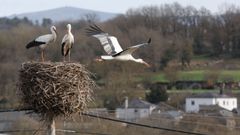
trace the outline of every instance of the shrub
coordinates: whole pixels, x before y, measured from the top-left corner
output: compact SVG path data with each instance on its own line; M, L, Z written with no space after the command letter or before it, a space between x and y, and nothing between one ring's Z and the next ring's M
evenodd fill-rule
M148 93L146 93L146 100L150 102L151 103L159 103L161 101L166 101L168 99L168 95L166 89L167 88L160 86L162 87L152 87L150 88L150 92Z

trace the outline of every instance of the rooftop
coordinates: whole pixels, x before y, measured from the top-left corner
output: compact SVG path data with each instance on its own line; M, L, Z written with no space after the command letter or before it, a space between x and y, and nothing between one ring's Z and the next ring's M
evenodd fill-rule
M186 98L236 98L225 94L213 93L203 93L201 94L192 95L188 97Z
M152 106L156 106L155 105L143 100L139 99L133 99L129 101L128 108L148 108ZM119 108L123 108L126 106L123 105Z

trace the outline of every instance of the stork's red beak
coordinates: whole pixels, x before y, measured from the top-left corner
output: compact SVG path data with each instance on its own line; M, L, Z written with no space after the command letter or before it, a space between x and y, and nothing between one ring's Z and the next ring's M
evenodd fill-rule
M96 58L96 59L93 60L97 62L102 62L104 60L100 58Z
M149 68L150 67L152 66L147 63L145 61L143 64Z

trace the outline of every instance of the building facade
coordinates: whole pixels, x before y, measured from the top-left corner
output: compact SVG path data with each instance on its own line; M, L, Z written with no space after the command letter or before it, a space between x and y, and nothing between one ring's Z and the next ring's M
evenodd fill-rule
M195 95L196 96L187 97L185 100L185 110L186 112L195 113L199 112L201 104L202 105L218 105L218 106L227 110L232 111L232 110L237 108L237 98L235 97L231 97L224 94L206 93L205 94Z
M125 102L124 106L120 107L116 109L116 117L123 120L132 121L136 121L138 119L148 117L156 107L156 105L150 103L142 100L140 99L135 99L131 100L128 104L128 99L126 99Z

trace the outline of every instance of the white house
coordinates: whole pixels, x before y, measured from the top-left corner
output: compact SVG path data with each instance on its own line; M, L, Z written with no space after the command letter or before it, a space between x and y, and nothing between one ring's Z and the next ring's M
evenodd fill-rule
M237 98L235 97L231 97L227 95L223 94L209 93L206 93L202 94L196 95L189 97L188 96L185 100L185 111L188 112L192 112L196 113L200 110L200 106L203 105L218 105L218 106L227 110L232 111L232 110L237 108Z
M156 107L157 106L146 101L144 101L140 99L135 99L131 100L128 104L128 98L126 98L124 106L120 107L116 109L116 117L120 119L131 121L135 121L140 118L144 118L149 116Z

